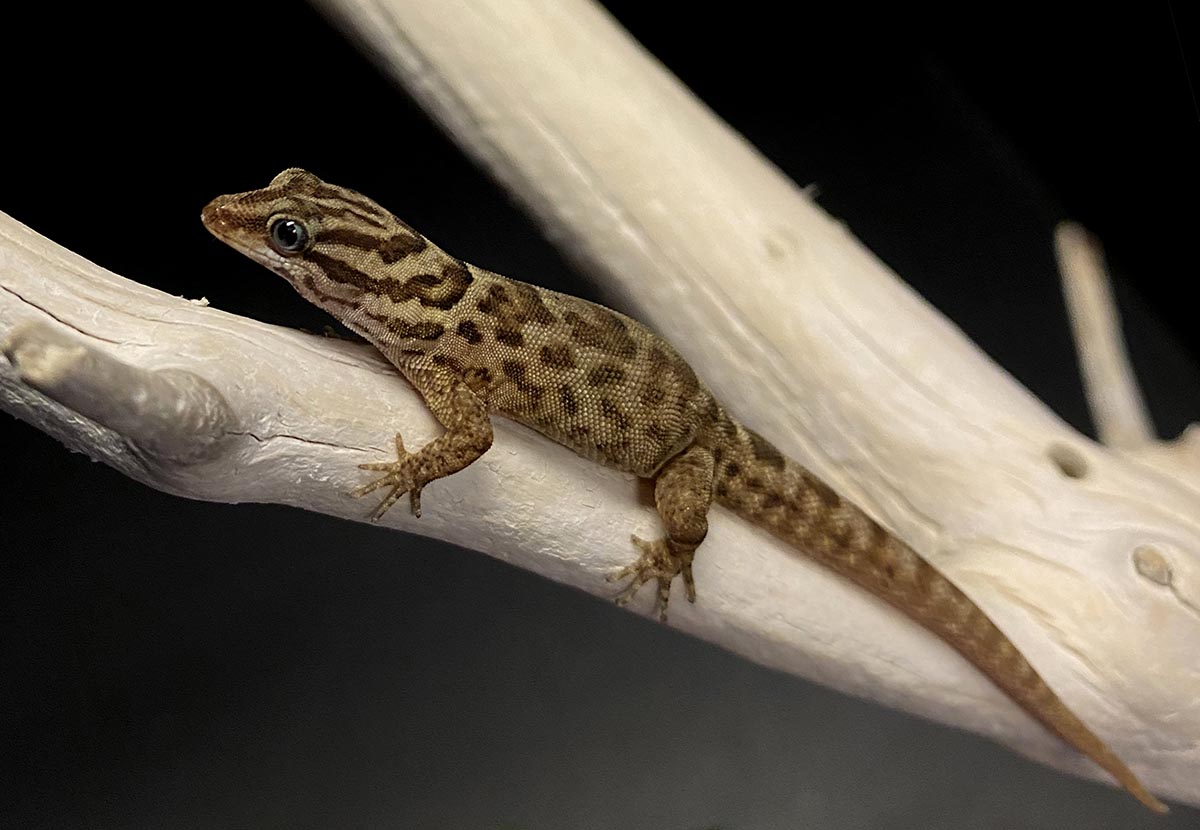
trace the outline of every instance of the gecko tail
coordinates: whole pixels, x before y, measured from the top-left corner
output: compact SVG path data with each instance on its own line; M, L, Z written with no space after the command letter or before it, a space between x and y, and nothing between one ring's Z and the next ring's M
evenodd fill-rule
M714 498L747 521L764 528L846 578L883 599L954 647L1019 705L1060 738L1106 770L1143 805L1161 814L1168 808L1148 791L1132 771L1065 705L1009 639L974 602L918 554L796 462L790 460L757 434L724 416L717 423L713 454L715 459Z

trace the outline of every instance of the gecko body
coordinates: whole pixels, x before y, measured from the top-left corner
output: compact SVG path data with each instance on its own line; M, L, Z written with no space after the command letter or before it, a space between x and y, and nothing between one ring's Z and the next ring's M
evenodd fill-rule
M689 602L696 598L691 562L706 534L708 509L714 500L898 608L958 650L1032 716L1106 770L1146 806L1165 810L1117 756L1057 697L1022 654L978 606L915 551L766 440L733 419L668 343L628 316L587 301L503 277L455 258L366 197L295 168L280 173L265 189L219 197L203 208L202 221L215 236L288 280L298 292L374 344L420 394L446 431L414 453L396 436L397 460L360 465L383 475L353 492L356 497L386 488L376 519L406 493L419 516L422 487L468 466L491 447L493 413L518 421L588 458L654 481L654 499L665 529L663 539L634 541L640 555L613 578L630 580L617 601L624 604L647 582L655 582L660 616L665 619L672 581L680 576Z

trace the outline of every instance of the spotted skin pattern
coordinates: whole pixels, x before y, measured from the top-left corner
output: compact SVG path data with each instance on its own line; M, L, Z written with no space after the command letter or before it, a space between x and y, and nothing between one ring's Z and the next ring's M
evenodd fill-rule
M692 560L707 531L707 513L714 500L895 606L953 646L1036 719L1105 769L1150 809L1165 810L1115 754L1065 706L1016 648L978 606L910 548L760 436L733 420L671 346L633 319L596 304L503 277L454 258L368 198L295 168L280 173L266 188L217 198L204 208L201 220L217 238L287 279L300 294L373 343L416 389L446 431L414 453L396 435L396 460L361 465L381 475L352 494L388 491L373 515L378 518L406 493L417 516L424 486L470 465L492 446L491 414L512 418L592 460L654 481L655 502L665 529L664 539L633 540L641 555L612 578L629 581L617 602L626 603L646 582L656 583L659 614L665 620L672 581L680 576L689 602L696 599Z

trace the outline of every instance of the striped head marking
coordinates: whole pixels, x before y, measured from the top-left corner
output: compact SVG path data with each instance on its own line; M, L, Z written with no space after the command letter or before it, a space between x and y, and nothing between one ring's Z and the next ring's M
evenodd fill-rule
M297 167L280 172L266 188L218 197L203 208L201 220L214 236L288 280L299 293L321 307L358 305L368 295L413 298L417 287L430 288L429 265L444 266L439 257L431 264L426 249L432 247L423 237L369 199L353 191L326 183L314 175ZM420 286L410 286L413 276L424 276Z

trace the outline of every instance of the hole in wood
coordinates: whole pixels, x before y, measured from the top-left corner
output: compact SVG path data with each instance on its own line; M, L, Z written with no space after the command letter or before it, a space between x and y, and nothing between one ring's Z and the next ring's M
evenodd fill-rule
M1048 457L1057 467L1064 476L1074 479L1082 479L1088 474L1088 463L1079 451L1069 446L1062 444L1052 444L1047 450Z

